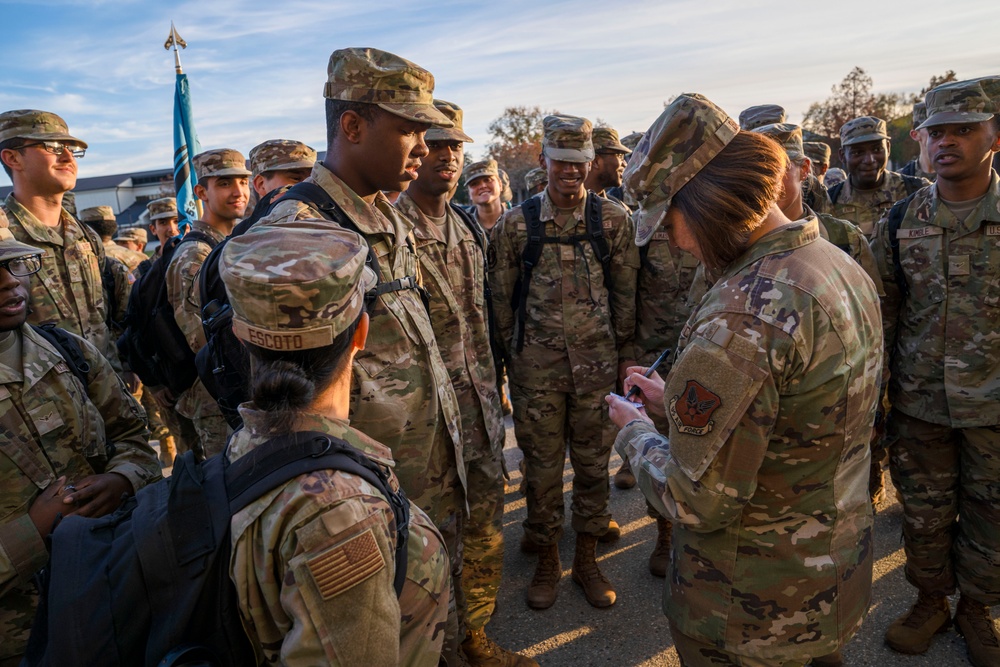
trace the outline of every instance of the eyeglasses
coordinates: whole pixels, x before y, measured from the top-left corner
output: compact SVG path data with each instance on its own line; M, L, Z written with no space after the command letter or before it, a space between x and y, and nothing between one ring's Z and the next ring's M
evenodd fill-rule
M47 152L57 156L61 155L67 150L76 158L83 158L87 150L75 144L69 144L58 141L45 141L26 144L19 148L40 147Z
M42 268L41 255L27 255L29 256L18 257L2 261L0 261L0 269L6 269L12 276L19 277L29 276L38 272Z

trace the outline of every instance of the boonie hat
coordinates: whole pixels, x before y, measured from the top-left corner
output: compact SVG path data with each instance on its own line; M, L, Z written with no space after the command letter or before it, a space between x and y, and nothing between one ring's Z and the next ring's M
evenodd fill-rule
M636 245L645 246L662 221L674 195L730 143L740 130L736 122L707 98L699 94L682 94L671 102L645 134L633 153L623 175L623 187L627 204L639 206L633 215L636 225Z

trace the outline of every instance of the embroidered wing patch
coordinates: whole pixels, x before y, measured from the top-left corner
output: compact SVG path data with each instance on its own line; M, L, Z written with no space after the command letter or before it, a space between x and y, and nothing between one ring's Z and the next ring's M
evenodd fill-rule
M715 423L711 418L713 414L722 404L721 397L694 380L688 380L686 385L681 395L674 395L669 404L669 414L677 429L682 433L694 435L704 435L712 431Z

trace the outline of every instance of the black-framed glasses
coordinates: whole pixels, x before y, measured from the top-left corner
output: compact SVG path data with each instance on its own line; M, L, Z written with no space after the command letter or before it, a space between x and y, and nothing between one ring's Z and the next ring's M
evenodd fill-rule
M19 148L40 147L47 152L57 156L61 155L68 150L76 158L80 158L85 157L86 149L76 144L71 144L58 141L43 141L33 143L25 144Z
M29 276L38 272L42 267L41 255L37 254L19 257L6 260L0 261L0 268L9 272L12 276L19 277Z

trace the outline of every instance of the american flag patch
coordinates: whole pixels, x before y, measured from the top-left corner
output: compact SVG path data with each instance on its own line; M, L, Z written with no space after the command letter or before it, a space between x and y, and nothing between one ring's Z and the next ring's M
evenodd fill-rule
M338 546L306 562L307 566L323 599L327 600L357 585L374 575L385 567L385 562L371 528Z

